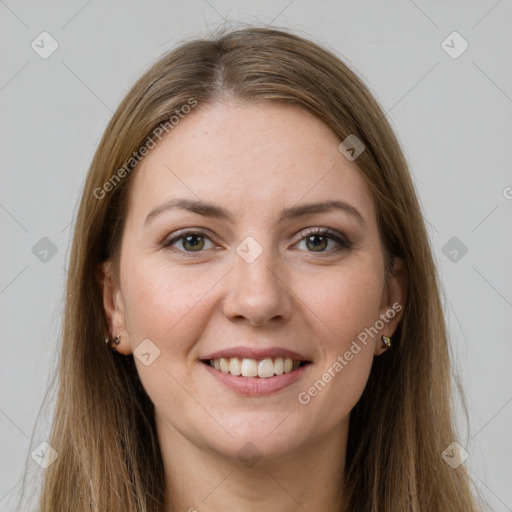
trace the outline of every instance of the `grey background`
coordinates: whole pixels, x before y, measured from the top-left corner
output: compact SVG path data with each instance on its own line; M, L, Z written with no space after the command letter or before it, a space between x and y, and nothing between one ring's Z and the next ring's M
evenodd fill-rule
M28 455L45 439L45 422L35 425L40 404L55 364L70 238L78 199L85 174L106 123L133 81L161 54L182 39L206 34L224 20L289 27L336 51L363 78L384 108L404 148L423 206L443 284L455 364L468 400L469 428L457 400L460 431L457 440L470 454L465 464L494 511L512 511L512 443L510 439L512 420L511 344L512 314L512 187L511 155L512 129L512 4L511 0L452 1L336 1L286 0L253 2L216 0L166 1L57 1L37 2L0 0L1 67L0 72L0 169L0 221L2 245L0 271L1 344L0 371L0 510L11 510L27 456L30 471L43 472ZM453 30L459 32L470 46L457 60L450 57L440 45ZM30 46L42 31L48 31L60 46L49 58L43 59ZM34 426L41 430L30 439Z

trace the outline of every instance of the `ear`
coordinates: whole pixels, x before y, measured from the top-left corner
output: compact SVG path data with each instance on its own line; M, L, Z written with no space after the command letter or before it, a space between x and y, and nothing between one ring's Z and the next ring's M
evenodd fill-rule
M117 278L114 272L112 262L107 260L98 266L98 274L102 290L103 306L106 320L108 325L109 337L112 339L120 335L120 344L115 346L117 352L127 355L131 353L131 347L129 333L126 327L126 318L124 302Z
M394 257L393 262L393 267L389 275L383 290L381 299L380 318L384 324L381 330L375 348L375 355L381 355L388 348L382 347L381 338L383 334L391 339L395 331L404 311L408 278L407 273L403 259L398 257Z

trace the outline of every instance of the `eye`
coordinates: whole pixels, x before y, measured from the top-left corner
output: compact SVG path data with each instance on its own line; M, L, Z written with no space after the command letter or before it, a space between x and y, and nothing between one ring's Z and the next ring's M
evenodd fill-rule
M300 233L304 237L299 242L299 244L304 242L308 252L325 253L338 252L351 247L350 242L342 235L328 228L311 228ZM177 234L163 242L162 246L165 248L172 248L185 253L198 253L203 251L203 249L215 248L215 244L211 240L204 232L196 230L187 230ZM333 242L339 246L326 250L329 246L329 242ZM211 244L208 248L208 242Z
M189 231L181 232L181 233L171 238L164 241L163 246L166 248L174 246L174 244L179 243L178 247L174 247L185 252L201 252L205 247L206 241L210 242L212 246L210 248L214 247L214 244L206 234L200 231ZM207 250L210 247L206 247Z
M315 252L319 253L330 252L336 252L350 248L350 242L342 235L328 228L312 228L309 230L301 232L301 234L304 238L298 243L304 242L309 252ZM326 251L325 249L328 247L329 243L334 241L339 247Z

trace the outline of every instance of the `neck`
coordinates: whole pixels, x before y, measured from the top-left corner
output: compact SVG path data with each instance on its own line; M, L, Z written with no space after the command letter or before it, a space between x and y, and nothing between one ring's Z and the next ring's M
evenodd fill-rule
M166 486L164 512L223 512L227 510L242 510L249 512L272 510L283 512L309 511L338 512L342 509L342 486L348 427L348 420L316 442L275 458L265 456L255 462L242 461L235 457L229 457L204 447L199 447L174 429L168 422L157 414L157 427L164 465Z

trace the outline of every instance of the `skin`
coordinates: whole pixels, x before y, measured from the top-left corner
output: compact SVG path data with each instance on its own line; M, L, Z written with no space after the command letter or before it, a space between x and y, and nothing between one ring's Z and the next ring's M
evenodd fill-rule
M183 510L214 511L235 510L338 511L343 503L341 488L350 411L363 393L374 357L383 352L380 334L392 336L400 317L400 312L357 353L306 406L297 399L348 350L359 333L370 327L397 302L403 305L405 281L399 260L395 272L386 279L374 201L354 162L348 161L337 148L341 141L323 122L296 106L273 103L243 104L229 100L196 108L143 160L132 183L128 217L124 228L118 279L107 262L104 266L104 306L112 336L122 335L117 351L130 355L145 338L161 351L149 366L134 358L142 382L155 407L157 429L166 475L166 511ZM297 382L269 396L246 397L227 388L211 375L199 359L218 350L240 345L247 347L282 347L297 351L312 362ZM144 225L149 212L174 198L202 199L232 211L233 220L222 220L175 208L154 216ZM336 199L357 208L364 222L342 209L316 213L278 223L278 217L285 207ZM335 240L318 238L309 243L305 228L330 228L350 240L350 248L342 248ZM199 250L179 239L169 249L162 244L178 231L187 228L204 229L206 238L194 239ZM248 235L254 238L264 251L250 264L238 255L235 249ZM237 455L243 447L260 457L254 465L245 464Z

